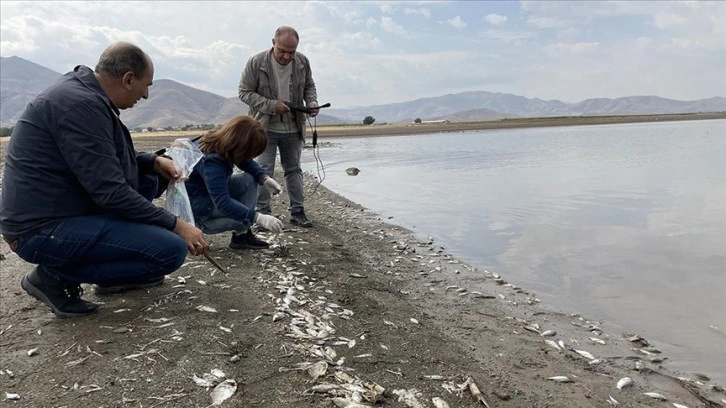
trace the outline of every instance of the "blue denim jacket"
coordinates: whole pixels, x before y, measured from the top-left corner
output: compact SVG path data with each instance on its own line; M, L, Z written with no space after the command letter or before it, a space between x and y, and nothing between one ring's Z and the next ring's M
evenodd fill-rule
M215 209L225 216L240 221L247 221L249 225L253 225L256 212L254 208L249 208L237 200L232 199L229 189L229 180L233 172L233 165L216 153L205 153L201 160L197 163L191 175L185 184L190 200L195 221L204 221L208 219ZM262 177L268 174L253 160L244 160L236 164L238 168L249 174L259 183Z

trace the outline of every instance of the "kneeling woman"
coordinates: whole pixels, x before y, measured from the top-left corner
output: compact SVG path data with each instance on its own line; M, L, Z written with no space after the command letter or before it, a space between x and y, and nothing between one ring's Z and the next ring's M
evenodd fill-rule
M239 116L202 136L198 143L204 155L195 167L186 184L196 224L204 233L211 234L233 231L229 247L235 249L261 249L268 248L269 244L253 235L251 226L255 223L273 232L282 232L282 221L272 216L256 212L255 207L258 195L258 186L262 185L274 195L281 191L281 185L270 177L265 172L253 159L265 150L267 143L267 136L265 130L256 120L249 116ZM233 170L235 165L244 172L234 174Z

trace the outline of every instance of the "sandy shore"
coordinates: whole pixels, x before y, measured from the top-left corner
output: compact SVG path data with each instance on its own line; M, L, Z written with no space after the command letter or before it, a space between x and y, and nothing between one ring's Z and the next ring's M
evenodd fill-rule
M229 234L210 235L211 254L225 269L221 273L202 258L189 257L187 263L160 287L99 298L86 286L86 298L102 304L98 315L62 321L20 289L19 279L32 268L0 243L0 390L20 400L0 402L4 406L35 407L79 406L204 407L210 405L212 388L223 379L211 375L212 369L232 380L237 389L222 407L331 407L335 406L432 407L437 397L454 407L479 407L466 380L473 379L489 407L607 407L615 400L626 407L663 407L678 403L688 407L726 406L723 388L697 373L677 373L670 369L668 358L635 333L608 333L585 315L553 313L525 288L506 283L507 271L484 271L458 261L437 243L385 222L376 214L321 187L314 190L314 177L306 174L307 214L316 222L313 229L298 229L287 224L284 234L263 236L274 244L268 251L236 251L228 249ZM137 148L150 151L164 145L164 138L137 139ZM286 216L286 197L279 197L273 205L276 215ZM633 385L619 390L615 384L624 377L632 378ZM656 393L668 399L665 403L644 393ZM363 400L360 406L346 401Z

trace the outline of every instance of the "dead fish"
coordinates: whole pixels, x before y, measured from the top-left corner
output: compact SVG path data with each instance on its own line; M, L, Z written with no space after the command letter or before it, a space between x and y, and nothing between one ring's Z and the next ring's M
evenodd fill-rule
M339 386L334 384L325 383L323 384L318 384L311 387L304 391L304 394L308 394L306 395L317 393L321 394L325 394L333 390L336 390L340 388Z
M558 333L554 330L546 330L539 334L544 337L549 337L554 336Z
M555 341L547 339L546 341L545 339L545 343L550 346L560 351L562 351L562 349Z
M576 353L590 360L594 360L596 358L592 354L586 351L580 350L574 350Z
M27 355L30 356L36 355L38 352L38 348L34 348L27 351Z
M433 397L432 400L433 405L437 408L449 408L449 404L445 401L442 399L438 397Z
M594 342L603 345L604 345L607 343L603 340L598 338L592 337L589 338L589 339Z
M347 399L338 397L337 397L332 400L336 407L341 408L361 408L372 407L369 405L361 404L352 400Z
M621 390L624 388L629 387L633 385L633 380L629 377L623 377L617 382L616 387Z
M345 170L345 172L350 176L357 176L360 172L361 171L357 168L355 167L351 167Z
M20 400L21 398L19 394L13 393L6 393L6 399L9 400Z
M325 375L327 371L328 367L327 362L321 360L311 366L307 369L307 373L311 376L313 380L315 380L320 377Z
M608 401L609 404L613 406L618 406L619 404L619 402L611 396L609 396Z
M200 386L201 387L210 388L216 385L214 382L210 380L205 378L201 378L195 375L192 378L196 385Z
M227 379L216 386L211 393L212 405L217 406L221 405L224 401L231 397L236 392L237 388L237 384L235 380L231 379Z
M489 404L487 403L478 387L476 383L472 377L467 377L467 378L464 384L468 387L471 394L474 400L485 406L486 408L490 408Z
M404 389L392 390L392 393L398 397L398 402L401 402L405 405L410 408L424 408L423 404L418 400L418 396L421 394L415 389L408 390Z
M218 369L212 369L210 372L211 374L221 380L225 378L226 378L226 374L222 371Z
M570 383L574 381L569 378L570 377L564 376L554 376L548 378L549 380L560 383Z
M645 395L651 398L658 399L658 400L667 401L667 398L664 396L658 393L652 392L647 392L642 394Z
M673 403L673 406L676 408L689 408L688 406L676 403Z

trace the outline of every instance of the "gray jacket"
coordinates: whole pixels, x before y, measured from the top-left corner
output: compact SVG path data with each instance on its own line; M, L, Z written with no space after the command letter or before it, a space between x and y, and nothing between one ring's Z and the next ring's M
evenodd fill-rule
M176 223L176 216L150 202L137 192L140 177L146 174L154 174L153 164L156 156L150 153L136 152L130 134L118 117L119 112L101 88L91 68L79 66L37 97L29 104L15 126L8 146L2 186L2 198L0 202L0 229L7 238L14 238L35 232L45 226L56 224L70 217L105 214L133 222L156 225L172 230Z
M278 88L272 66L272 49L260 52L249 59L242 74L238 90L239 98L249 106L249 115L255 118L267 130L271 115L276 115ZM291 80L292 86L291 103L298 105L309 104L313 102L317 103L317 93L308 58L301 53L296 52L293 62L293 72ZM304 140L306 114L293 112L298 130Z

